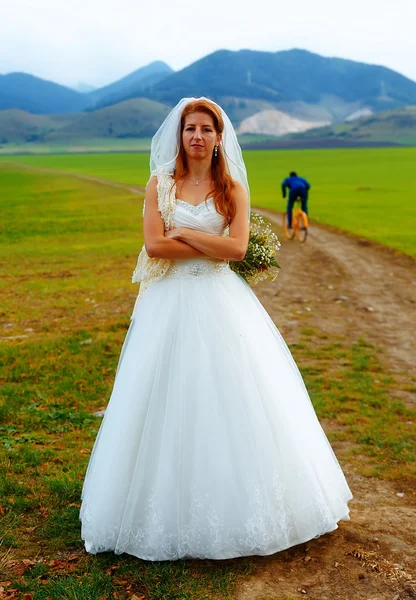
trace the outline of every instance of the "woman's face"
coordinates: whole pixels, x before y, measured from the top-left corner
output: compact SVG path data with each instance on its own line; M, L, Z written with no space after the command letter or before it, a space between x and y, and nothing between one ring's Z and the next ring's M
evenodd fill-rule
M220 143L221 136L215 130L213 118L210 115L203 112L195 112L186 115L182 135L182 142L186 153L190 158L203 159L208 156L212 157L215 145Z

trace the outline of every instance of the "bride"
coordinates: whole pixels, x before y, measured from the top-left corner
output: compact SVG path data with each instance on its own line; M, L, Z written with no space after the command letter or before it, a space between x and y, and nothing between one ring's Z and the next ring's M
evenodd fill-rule
M86 551L94 553L110 550L154 561L193 558L226 559L239 556L271 554L337 529L338 520L349 518L348 502L352 497L347 482L316 416L299 371L281 335L249 286L229 268L229 262L243 259L249 236L249 190L241 151L229 119L217 104L204 98L185 98L173 109L152 140L151 161L152 176L147 186L144 213L144 246L132 279L142 284L122 351L111 397L92 451L83 487L80 516Z

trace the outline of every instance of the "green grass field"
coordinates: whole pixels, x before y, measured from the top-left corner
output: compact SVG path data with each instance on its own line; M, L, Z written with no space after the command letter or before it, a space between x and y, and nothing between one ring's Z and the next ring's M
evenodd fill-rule
M0 292L1 296L0 363L1 400L0 405L0 581L4 582L6 597L23 599L25 594L32 594L34 600L60 599L123 600L135 596L155 600L232 600L237 582L256 573L260 563L249 558L238 561L179 561L175 563L150 564L124 555L101 554L96 557L84 554L78 517L82 482L99 423L92 413L105 407L110 395L119 355L138 287L129 282L142 241L141 218L141 199L127 191L66 176L13 167L0 160ZM297 343L291 348L303 374L319 417L338 423L330 441L347 441L351 446L348 462L364 475L400 480L400 489L410 490L414 476L415 446L408 424L415 414L393 397L403 385L381 367L378 349L360 339L353 346L342 339L304 328ZM116 155L108 156L65 156L18 158L55 169L80 172L126 183L144 184L147 177L147 157L140 155ZM302 153L247 153L254 202L272 207L280 180L296 157L296 169L324 173L320 158L313 168L312 154L301 163ZM372 169L363 167L361 179L358 167L356 179L351 175L350 186L365 185ZM406 227L411 231L410 197L406 196L409 207ZM286 552L276 557L277 562L287 560ZM375 158L369 160L376 175Z
M37 142L30 143L24 142L10 142L7 144L0 144L0 155L17 155L22 154L45 155L61 153L101 153L103 154L111 152L148 152L150 149L151 138L122 138L114 139L96 138L98 139L91 138L83 139L79 138L74 140Z
M129 282L142 241L141 198L127 191L62 175L13 166L0 158L0 292L1 296L0 363L0 581L4 581L6 597L23 599L25 594L32 594L34 600L87 598L91 600L141 598L156 600L232 600L237 582L256 573L260 565L249 558L234 562L192 561L150 564L126 555L86 555L80 537L79 507L82 481L100 421L92 413L106 407L138 287ZM414 444L408 425L415 414L393 397L403 384L382 369L378 349L360 339L353 346L342 339L305 328L291 349L302 371L319 417L338 423L329 440L350 443L349 465L368 476L400 480L400 489L409 489L414 475ZM254 204L281 209L279 182L292 167L304 172L314 184L311 204L315 219L362 234L360 227L366 227L368 236L415 255L414 204L404 190L415 184L410 162L416 158L415 150L368 150L345 152L246 152ZM146 183L148 156L139 154L14 157L10 160L132 184ZM379 205L380 221L370 212ZM275 559L285 562L286 552ZM335 191L340 201L332 202Z
M17 155L21 154L26 155L70 154L83 153L99 153L103 154L113 152L150 152L151 138L92 138L90 137L85 139L79 138L64 141L22 142L10 142L6 144L0 144L0 155ZM260 144L270 140L270 136L246 134L239 138L241 144Z
M244 152L251 188L252 204L284 211L285 204L281 197L280 182L292 170L296 170L310 180L312 187L310 195L310 212L312 221L327 224L379 242L411 255L416 256L416 238L414 234L416 221L416 148L390 149L248 151ZM144 185L148 178L148 154L107 154L0 157L0 162L10 161L96 176L122 183Z

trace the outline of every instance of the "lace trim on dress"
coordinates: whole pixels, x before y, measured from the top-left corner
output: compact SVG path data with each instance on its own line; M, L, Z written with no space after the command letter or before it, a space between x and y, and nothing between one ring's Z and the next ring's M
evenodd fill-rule
M224 260L194 259L184 260L174 261L171 268L165 277L168 278L178 278L208 276L213 275L217 276L220 274L232 274L228 261Z
M178 199L176 200L177 204L183 208L188 212L192 213L193 214L198 214L204 210L206 207L209 211L208 205L208 202L215 200L213 199L215 198L211 197L209 198L203 202L197 205L193 205L188 202Z
M267 555L307 541L337 528L337 522L341 519L348 519L348 509L345 503L350 497L340 498L334 507L330 505L324 494L313 495L304 501L304 513L300 516L292 513L291 506L287 499L288 493L280 473L274 471L270 493L266 498L258 482L247 478L245 482L246 493L244 501L248 503L247 520L236 527L219 515L210 494L199 492L194 482L190 486L190 503L187 521L172 533L171 523L162 514L155 490L150 491L145 501L136 512L136 517L123 520L121 516L112 523L102 523L98 529L86 497L84 500L81 514L82 526L81 538L87 541L87 551L94 553L112 550L117 554L126 552L147 560L176 560L182 558L226 558L251 555ZM327 474L334 479L334 486L339 480L338 467Z
M150 258L147 253L144 244L137 260L135 269L132 275L132 283L141 283L139 297L150 283L164 276L172 264L172 260L161 258ZM157 177L158 208L165 225L165 230L172 228L176 203L176 185L172 177L168 174L164 173L159 173ZM143 215L145 208L145 202L143 208Z

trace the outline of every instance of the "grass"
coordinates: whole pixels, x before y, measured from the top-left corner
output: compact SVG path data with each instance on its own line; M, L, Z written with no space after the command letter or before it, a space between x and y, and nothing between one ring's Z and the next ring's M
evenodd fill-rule
M280 183L290 170L296 170L310 180L312 187L310 195L310 213L313 221L330 225L376 241L416 257L416 239L414 232L416 221L416 205L414 201L416 184L416 172L414 165L416 158L416 148L382 148L376 149L324 150L290 150L244 151L250 181L252 205L284 211L285 203L281 197ZM28 164L96 176L126 184L146 185L148 177L148 153L134 154L28 156L0 157L0 162L10 160Z
M6 144L0 144L0 155L21 154L25 154L44 155L62 153L80 153L137 152L149 152L151 142L151 138L120 138L116 139L94 138L83 139L79 138L73 140L69 140L63 142L57 141L50 141L38 143L16 142L10 142Z
M330 338L312 329L304 329L299 343L292 345L291 349L296 360L301 366L301 371L319 417L327 420L332 425L328 435L331 442L349 441L348 459L362 475L382 477L389 479L400 479L411 488L416 475L416 438L413 425L416 412L395 399L396 392L407 386L385 372L380 360L381 351L361 338L349 345L334 336Z
M312 221L330 225L376 241L412 255L416 257L416 240L413 233L416 222L416 208L413 190L416 184L416 173L412 166L416 158L416 148L400 149L377 149L323 150L246 152L245 157L250 178L253 204L284 211L285 204L281 197L280 182L292 169L304 175L312 184L309 204Z
M146 564L128 556L116 557L105 554L87 561L74 556L66 560L52 560L40 563L29 564L19 580L13 583L14 589L22 594L31 592L36 600L45 600L49 598L67 600L102 600L108 598L125 599L135 597L140 599L147 598L154 600L202 600L208 598L218 598L218 600L227 600L231 598L230 594L238 577L250 575L251 570L248 564L233 565L221 565L208 561L191 561L174 563Z
M142 244L141 231L141 203L137 197L126 191L54 175L42 175L17 168L5 168L0 164L0 184L2 191L2 219L0 225L1 244L0 249L0 269L5 275L0 280L3 316L8 316L3 336L30 335L30 328L53 336L55 332L72 331L74 314L80 320L77 326L89 325L92 319L107 322L108 299L112 297L112 316L128 314L128 309L136 293L136 286L129 284L134 261Z
M86 555L80 538L79 507L82 482L99 423L93 412L104 408L110 394L119 355L137 290L129 281L141 241L140 201L129 192L63 176L5 167L0 165L2 225L0 255L0 281L2 298L0 354L1 401L0 406L0 557L0 580L7 582L5 589L19 599L32 593L34 600L128 598L134 594L139 598L167 600L232 599L238 582L254 573L258 567L250 558L233 561L185 561L150 564L128 556ZM415 415L393 396L401 384L381 369L378 349L359 339L353 345L342 339L322 335L320 331L305 327L298 343L292 347L319 416L332 424L330 438L334 443L349 441L348 460L364 475L400 480L402 489L406 489L414 476L414 442L409 424Z
M6 144L0 144L0 155L13 155L26 154L43 155L54 154L99 153L103 154L111 152L150 152L151 138L89 138L77 138L72 140L68 138L64 141L24 142L10 142ZM240 145L244 145L256 143L268 142L273 136L250 134L245 134L239 137Z

